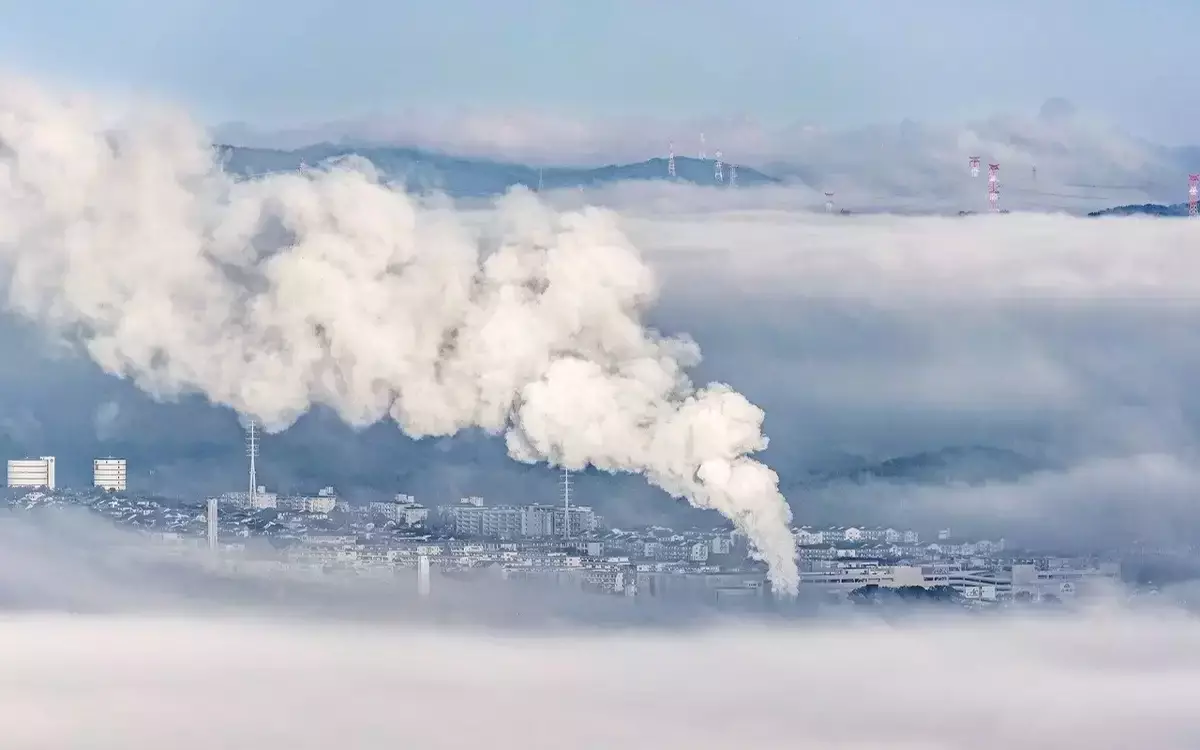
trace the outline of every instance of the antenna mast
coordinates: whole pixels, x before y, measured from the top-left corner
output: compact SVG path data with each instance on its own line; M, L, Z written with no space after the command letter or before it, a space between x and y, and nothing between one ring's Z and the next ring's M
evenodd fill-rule
M824 196L825 194L826 199L825 206L825 211L828 213L832 213L834 209L834 205L833 198L835 193L832 191L825 191Z
M737 164L729 164L729 185L732 189L737 187Z
M1200 194L1200 174L1189 174L1189 185L1188 192L1189 196L1188 207L1188 213L1189 217L1196 217L1198 213L1198 194Z
M543 188L543 169L539 167L538 177L538 181L537 192L542 192Z
M676 176L676 168L674 151L673 142L669 144L669 156L667 165L668 175L669 179L674 179Z
M989 163L988 194L989 207L991 212L999 212L998 201L999 196L998 187L998 176L999 164L995 163Z
M246 438L247 454L249 458L249 493L248 498L250 506L254 507L257 491L256 461L259 454L259 445L256 421L251 419L248 425Z
M564 539L570 539L570 515L569 517L571 482L570 475L571 473L569 468L564 467L562 473L562 491L564 512L563 533Z
M971 156L969 159L969 164L970 172L972 177L978 177L980 173L980 157L976 156Z
M704 133L702 132L700 135L700 147L698 157L701 160L707 160L706 146L706 142Z
M719 150L715 152L715 160L714 175L715 181L719 184L723 184L724 180L723 173L722 152Z

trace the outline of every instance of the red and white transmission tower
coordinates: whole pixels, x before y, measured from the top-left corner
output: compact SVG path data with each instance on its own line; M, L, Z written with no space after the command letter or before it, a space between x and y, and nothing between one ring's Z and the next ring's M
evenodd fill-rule
M1198 213L1198 197L1200 197L1200 174L1189 174L1189 185L1188 192L1189 196L1188 207L1188 216L1195 217Z
M669 156L667 165L668 177L674 179L676 176L676 171L675 158L673 146L673 142L669 144Z
M980 157L976 156L971 156L969 159L969 164L970 172L972 177L978 177L980 172Z
M989 207L992 212L999 212L998 201L999 197L998 184L998 176L999 164L989 162L988 195Z

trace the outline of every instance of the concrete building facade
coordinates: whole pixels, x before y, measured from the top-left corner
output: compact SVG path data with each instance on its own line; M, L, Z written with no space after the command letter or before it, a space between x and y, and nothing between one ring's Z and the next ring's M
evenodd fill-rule
M125 459L107 458L103 459L94 459L93 464L93 483L95 487L108 491L123 492L127 490L127 463Z
M23 459L9 459L7 466L7 486L11 488L44 488L52 490L56 488L56 472L55 459L52 455L37 458Z

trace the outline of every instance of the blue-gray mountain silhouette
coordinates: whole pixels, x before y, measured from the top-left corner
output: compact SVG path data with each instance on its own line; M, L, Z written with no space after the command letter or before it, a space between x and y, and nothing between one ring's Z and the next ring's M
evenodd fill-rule
M864 462L811 476L809 483L824 484L843 481L861 482L880 481L944 484L951 483L980 484L993 481L1009 482L1040 469L1048 468L1042 461L1011 450L986 446L953 446L937 450L926 451L875 462Z
M1118 206L1091 212L1087 215L1091 217L1143 215L1165 217L1186 217L1188 213L1188 205L1183 203L1169 205L1157 204L1135 204Z
M540 183L543 189L586 187L631 180L669 180L667 158L656 158L629 164L616 164L598 167L550 167L541 169L521 164L458 157L413 148L349 146L332 144L318 144L294 150L282 150L221 145L218 149L228 172L243 176L295 170L305 165L313 167L336 159L355 156L369 160L387 180L399 182L416 191L441 191L455 197L483 197L500 194L517 184L536 189ZM676 181L702 185L716 185L713 161L676 156ZM738 184L748 186L778 183L778 179L751 168L739 165L737 175ZM728 170L726 166L724 186L728 186Z

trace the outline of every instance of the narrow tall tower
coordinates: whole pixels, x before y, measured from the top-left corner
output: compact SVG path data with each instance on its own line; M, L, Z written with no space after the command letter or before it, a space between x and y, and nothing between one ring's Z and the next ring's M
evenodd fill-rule
M970 172L972 177L978 177L980 173L980 157L976 156L971 156L969 159L969 164Z
M832 213L834 209L834 204L833 200L835 192L831 191L826 191L824 194L826 199L825 206L825 211L828 213Z
M418 557L417 572L417 586L419 596L425 597L429 595L431 588L430 559L428 555L423 554Z
M701 160L707 160L706 143L705 136L703 132L700 135L700 147L698 157Z
M257 485L256 463L259 452L259 445L256 421L252 419L248 423L246 442L247 450L247 454L249 458L249 490L248 501L251 508L255 507L258 483Z
M543 188L543 169L539 167L538 178L537 192L542 192Z
M215 496L207 499L207 542L209 550L213 552L217 551L218 541L218 500Z
M1191 218L1197 216L1198 210L1198 196L1200 196L1200 174L1189 174L1189 182L1188 193L1189 197L1188 204L1188 214Z
M732 189L737 187L737 164L729 164L729 185Z
M989 163L988 194L989 208L991 212L999 212L998 201L999 196L998 185L998 176L999 164L995 163Z
M723 173L722 152L719 150L715 152L714 178L717 184L723 184L724 180Z
M570 503L571 481L571 473L569 468L564 467L562 473L562 490L564 514L563 527L563 539L570 539Z
M672 179L676 178L676 168L673 142L669 144L669 155L667 165L668 177Z

